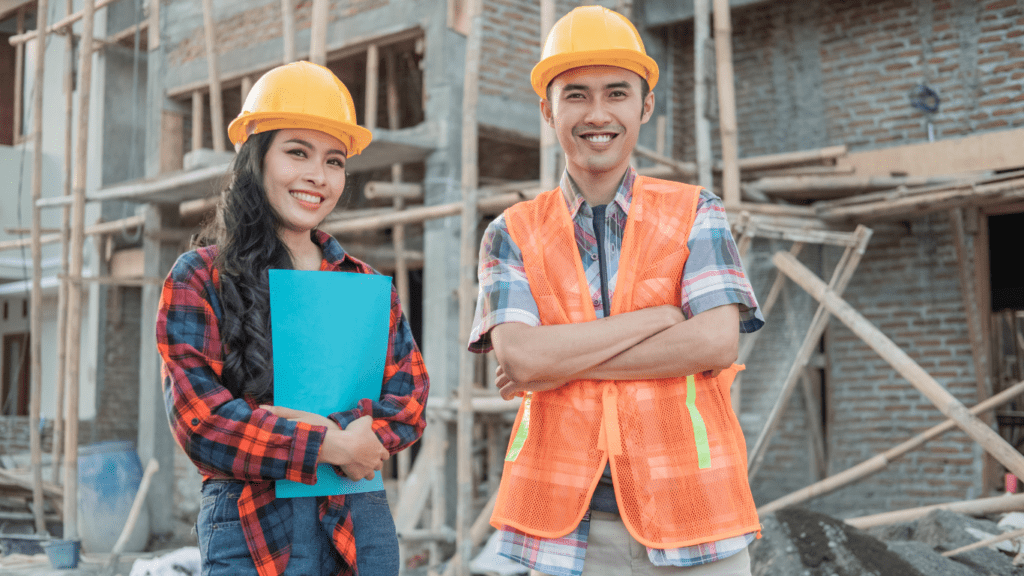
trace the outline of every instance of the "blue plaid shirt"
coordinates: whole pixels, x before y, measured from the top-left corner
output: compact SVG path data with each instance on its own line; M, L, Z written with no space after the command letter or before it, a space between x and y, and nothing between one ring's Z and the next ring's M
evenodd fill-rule
M682 311L686 318L723 305L737 304L740 311L740 332L753 332L763 326L764 320L742 265L721 200L711 192L702 189L698 203L695 220L687 242L690 253L684 268L681 290ZM540 325L539 313L524 270L521 251L510 236L503 214L488 226L481 245L479 275L479 295L469 346L476 353L491 351L490 329L505 322L520 322L532 326ZM553 576L578 576L582 573L590 524L589 511L575 531L561 538L537 538L507 526L501 530L499 553L521 564ZM574 225L575 237L598 319L604 316L599 256L592 209L579 192L569 174L564 172L560 184ZM605 232L603 236L608 296L613 298L623 235L629 212L636 172L629 168L605 214ZM648 548L649 559L656 566L692 566L723 559L744 549L756 536L751 533L715 542L666 550Z

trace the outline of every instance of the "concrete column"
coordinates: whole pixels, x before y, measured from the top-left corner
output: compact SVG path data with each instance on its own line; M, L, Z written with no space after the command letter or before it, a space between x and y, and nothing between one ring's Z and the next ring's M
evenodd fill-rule
M156 318L162 285L148 284L142 287L140 353L138 447L138 454L143 466L151 458L157 458L161 468L153 478L148 498L152 534L161 535L172 533L173 528L174 492L174 458L175 444L168 425L160 377L160 360L156 346ZM180 253L178 241L158 240L159 230L177 227L179 223L178 204L148 204L145 208L145 233L143 241L144 265L144 276L164 278Z

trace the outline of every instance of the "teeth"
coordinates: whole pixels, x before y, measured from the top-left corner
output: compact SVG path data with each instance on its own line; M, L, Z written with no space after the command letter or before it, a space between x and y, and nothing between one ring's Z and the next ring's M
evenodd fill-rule
M605 134L603 135L592 135L584 136L584 138L591 142L598 143L602 143L609 142L613 136Z
M292 196L296 198L301 201L317 204L321 203L321 198L317 196L310 194L299 192L291 192Z

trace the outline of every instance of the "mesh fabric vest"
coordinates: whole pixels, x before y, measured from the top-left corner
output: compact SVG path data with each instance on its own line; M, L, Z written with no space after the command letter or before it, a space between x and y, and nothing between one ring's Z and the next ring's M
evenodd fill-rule
M518 413L491 522L493 526L509 525L537 537L557 538L574 530L583 517L606 462L610 461L617 502L625 526L638 541L653 548L673 548L708 542L757 531L761 529L747 481L745 441L730 404L729 388L740 367L735 365L713 378L698 375L641 381L574 380L555 390L527 395ZM612 315L660 305L681 303L681 280L688 253L686 243L694 220L700 188L638 176L625 231L611 310ZM597 319L573 233L573 225L560 188L508 209L505 215L510 234L521 250L527 278L543 325L592 321Z

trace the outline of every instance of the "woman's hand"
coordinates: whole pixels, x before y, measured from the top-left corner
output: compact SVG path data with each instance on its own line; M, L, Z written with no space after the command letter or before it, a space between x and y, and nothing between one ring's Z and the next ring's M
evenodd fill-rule
M496 369L496 377L495 382L501 396L505 400L510 400L514 397L528 391L534 392L551 390L559 387L565 382L557 381L543 381L522 383L514 381L507 375L500 364Z
M372 429L373 418L368 415L359 418L352 422L341 433L345 435L341 440L344 444L346 458L334 463L339 466L347 477L353 480L370 480L374 478L374 471L382 468L384 461L388 459L390 455Z
M326 463L340 467L345 475L352 480L373 479L375 471L382 468L383 463L390 455L372 429L372 417L368 415L352 421L344 431L336 422L318 414L277 406L261 405L260 407L279 417L318 426L325 426L327 430L318 458L318 463Z

